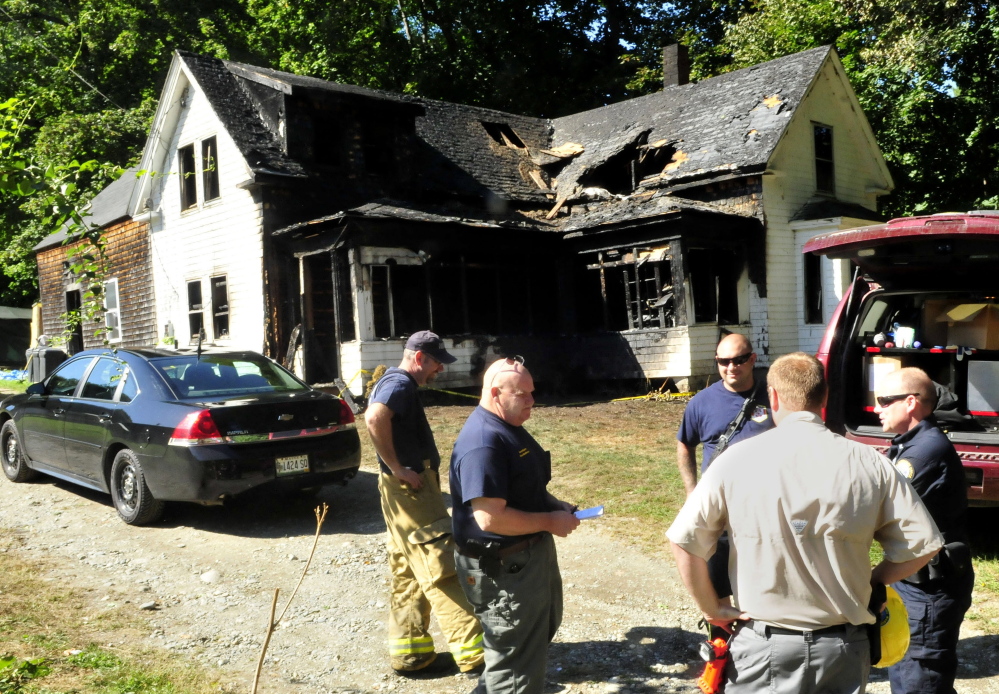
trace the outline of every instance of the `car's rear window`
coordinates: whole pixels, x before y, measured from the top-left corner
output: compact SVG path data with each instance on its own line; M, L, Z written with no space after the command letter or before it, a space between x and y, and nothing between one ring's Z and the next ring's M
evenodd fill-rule
M179 397L228 396L274 392L282 393L308 391L307 387L282 368L266 358L249 355L203 355L199 358L195 356L168 357L151 360L152 365L162 374Z

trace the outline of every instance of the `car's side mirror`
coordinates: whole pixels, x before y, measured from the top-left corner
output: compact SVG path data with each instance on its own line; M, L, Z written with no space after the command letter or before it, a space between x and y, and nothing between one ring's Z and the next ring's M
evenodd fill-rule
M43 395L46 393L44 383L38 382L40 383L34 383L30 385L26 388L25 393L29 395Z

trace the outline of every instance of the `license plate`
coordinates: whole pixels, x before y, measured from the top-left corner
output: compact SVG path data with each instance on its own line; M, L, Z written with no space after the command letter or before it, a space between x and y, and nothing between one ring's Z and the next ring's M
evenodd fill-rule
M275 471L277 476L281 476L304 473L309 471L309 462L308 455L296 456L276 459L275 464Z

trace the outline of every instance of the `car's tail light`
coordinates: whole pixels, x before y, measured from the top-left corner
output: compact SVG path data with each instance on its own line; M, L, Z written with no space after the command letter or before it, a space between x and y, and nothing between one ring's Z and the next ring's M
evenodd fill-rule
M355 422L355 417L353 412L345 400L341 399L339 402L340 406L340 420L339 422L341 426L353 423Z
M175 429L169 441L169 445L188 446L223 443L223 438L212 418L209 410L200 410L187 415Z

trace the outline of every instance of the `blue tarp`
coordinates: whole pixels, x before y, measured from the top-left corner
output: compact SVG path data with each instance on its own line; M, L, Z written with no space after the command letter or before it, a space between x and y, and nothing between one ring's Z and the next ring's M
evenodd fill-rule
M26 370L12 370L0 369L0 380L6 381L21 380L27 380L29 377L29 372Z

